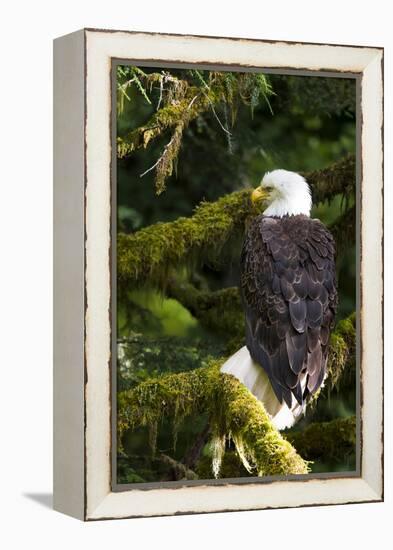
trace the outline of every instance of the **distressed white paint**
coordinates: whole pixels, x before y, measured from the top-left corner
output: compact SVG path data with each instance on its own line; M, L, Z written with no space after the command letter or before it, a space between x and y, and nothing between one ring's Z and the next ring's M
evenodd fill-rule
M256 484L216 486L200 486L176 489L134 490L118 493L110 493L90 515L88 519L115 518L134 516L169 515L188 512L209 512L231 510L247 510L269 508L292 507L308 505L319 503L324 504L330 503L341 504L349 501L356 502L377 500L381 497L363 479L345 478L341 479L294 481L283 481L266 484Z
M382 388L383 384L383 348L381 324L382 320L382 299L383 295L382 268L382 250L381 243L383 235L382 219L383 211L382 183L383 173L382 131L383 118L382 103L383 89L381 72L382 52L377 51L373 60L365 68L362 80L362 103L363 123L362 136L363 168L361 192L362 196L362 218L361 237L362 247L361 278L362 292L361 301L362 313L361 336L363 354L361 364L363 383L363 407L362 411L364 456L362 465L364 477L377 494L381 494L383 490L381 455L383 450L382 436L383 404Z
M251 40L240 40L224 38L218 40L214 38L140 33L87 31L88 49L104 62L106 57L112 57L138 60L177 61L195 63L200 62L214 64L240 65L253 67L294 68L301 68L309 70L323 70L361 72L375 57L376 50L372 48L359 48L343 46L312 45L299 43L295 44L280 42L273 43Z
M86 266L87 302L86 327L86 351L88 382L86 389L86 425L87 519L212 511L231 509L244 509L380 500L382 492L382 472L381 468L382 372L381 302L382 293L380 245L382 210L381 126L382 122L381 53L380 49L277 43L273 44L255 41L154 35L138 33L87 31L87 113ZM337 479L277 482L265 484L190 487L177 489L132 490L113 494L110 489L110 414L109 410L110 388L109 258L110 166L110 57L140 60L155 60L219 63L260 67L363 72L363 126L362 135L363 157L363 210L363 261L361 269L364 293L362 335L364 352L362 365L364 381L363 424L363 479Z

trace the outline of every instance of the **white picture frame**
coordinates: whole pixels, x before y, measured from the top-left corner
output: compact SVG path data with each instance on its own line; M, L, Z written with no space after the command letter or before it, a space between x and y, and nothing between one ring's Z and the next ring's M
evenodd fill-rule
M54 509L83 520L135 517L379 501L383 500L383 206L383 48L300 43L85 29L54 40L54 187L55 191L54 274ZM357 476L351 476L268 480L263 483L201 483L174 488L162 486L116 491L112 489L111 451L112 447L111 412L112 403L111 376L111 272L112 252L111 217L115 203L111 191L112 133L111 120L112 98L112 61L121 59L156 63L230 66L315 74L350 73L358 78L360 119L358 155L358 173L360 209L359 237L360 255L360 410L360 467Z

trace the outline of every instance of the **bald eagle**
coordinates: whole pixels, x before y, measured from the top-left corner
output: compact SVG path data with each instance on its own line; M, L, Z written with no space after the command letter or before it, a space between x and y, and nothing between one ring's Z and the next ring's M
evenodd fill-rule
M322 385L325 377L330 333L334 323L337 304L337 295L335 265L335 245L332 235L319 220L310 218L312 202L309 186L303 177L298 174L284 170L276 170L265 174L260 186L252 192L252 202L266 201L267 208L251 222L246 232L241 255L241 268L240 283L246 323L246 345L225 362L220 371L234 375L261 401L277 429L284 429L293 425L305 411L307 401Z

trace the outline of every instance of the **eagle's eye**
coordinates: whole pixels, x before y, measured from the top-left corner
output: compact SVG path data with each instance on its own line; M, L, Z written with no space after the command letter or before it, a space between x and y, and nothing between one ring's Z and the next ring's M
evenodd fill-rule
M265 186L262 188L268 192L271 192L273 190L273 186Z

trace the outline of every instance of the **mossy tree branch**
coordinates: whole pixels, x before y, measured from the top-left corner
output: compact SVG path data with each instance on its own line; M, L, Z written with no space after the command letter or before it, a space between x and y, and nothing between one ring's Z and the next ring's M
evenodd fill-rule
M240 342L244 340L244 311L241 303L240 292L237 287L226 288L213 292L197 290L191 283L181 283L175 284L173 280L168 284L167 295L176 299L189 310L192 315L200 321L203 326L212 329L218 333L223 332L230 339L234 339ZM338 323L330 338L329 355L327 368L328 374L327 386L332 389L338 382L345 368L355 362L356 340L356 314L355 312Z
M168 455L161 453L159 456L162 462L170 468L172 472L173 478L175 480L187 479L188 480L199 479L196 473L181 462L175 460Z
M238 455L249 472L256 472L260 475L268 475L298 473L306 466L294 450L282 443L282 436L276 431L262 405L248 390L245 386L231 376L219 372L223 360L214 360L206 367L186 372L161 376L141 383L133 389L118 393L118 412L119 442L126 430L141 426L147 426L150 431L150 441L154 449L158 426L164 417L172 417L174 426L179 426L183 419L192 415L208 413L213 459L213 471L218 475L221 461L225 451L226 440L232 440L236 447ZM355 342L355 314L341 321L331 336L327 385L333 387L354 356ZM296 471L291 469L290 460L294 461L293 467Z
M150 142L160 136L168 130L172 130L172 135L156 163L144 173L155 169L156 175L156 190L159 195L165 188L166 179L171 175L177 160L184 131L192 121L205 111L211 110L216 120L226 134L230 136L230 131L221 121L215 109L221 104L230 108L232 116L232 126L236 117L237 107L240 102L251 107L251 113L262 98L270 105L268 98L273 92L267 78L262 73L223 73L212 71L208 72L205 79L202 71L192 70L184 72L184 78L180 79L166 72L147 74L135 67L131 69L133 78L123 83L119 88L122 100L126 94L125 87L131 83L136 85L147 101L152 104L142 83L151 89L153 83L159 83L160 89L159 105L164 105L154 113L146 124L133 130L124 136L118 137L117 150L118 158L122 159L141 147L146 148Z
M326 168L302 174L307 180L311 187L312 191L313 203L315 204L326 201L331 201L336 194L342 194L345 198L354 195L356 183L356 160L355 155L350 154Z
M194 215L188 218L180 218L172 222L155 224L129 235L118 234L118 277L120 287L124 284L139 285L147 282L162 287L170 268L180 264L203 259L213 261L219 257L223 248L229 240L237 235L242 235L248 218L258 213L250 199L251 189L231 193L212 203L202 203L195 211ZM349 157L324 170L305 174L318 200L330 199L334 194L354 188L354 160Z
M137 483L153 481L157 481L156 477L151 473L156 472L160 481L191 480L199 479L197 473L183 463L178 461L166 454L162 453L158 453L154 456L130 454L119 454L118 459L118 483Z
M330 336L329 355L327 367L328 377L327 382L329 387L332 388L336 386L345 369L349 368L355 364L356 339L356 314L355 312L338 323L336 328Z
M121 358L120 373L124 373L125 381L129 381L128 385L142 382L144 378L135 379L130 368L122 363L140 363L148 370L142 376L156 376L159 370L155 369L155 358L159 349L163 347L171 351L164 355L166 363L170 366L171 372L182 372L188 368L194 368L199 364L207 361L208 357L217 354L217 349L205 347L199 354L193 346L187 347L184 342L172 337L162 337L157 339L135 335L119 341L120 347L119 355ZM196 296L195 301L191 307L186 292L184 297L177 293L176 296L185 307L190 308L194 316L206 327L218 332L224 327L225 334L231 342L232 338L236 343L228 353L232 353L244 345L244 313L240 303L228 311L228 317L225 317L225 302L218 301L216 310L215 301L221 292L203 292L193 289L190 293L195 292ZM356 315L354 313L339 322L330 337L329 354L327 369L328 376L324 386L331 391L338 383L342 375L352 369L355 365L356 329ZM225 289L230 293L236 293L238 301L238 292L236 288ZM198 306L198 296L201 296L202 307ZM146 356L146 348L150 350ZM235 327L231 326L232 319ZM218 353L223 353L221 348Z
M317 460L323 458L325 462L330 460L335 461L355 452L356 438L356 417L352 416L345 418L339 418L329 422L315 423L311 424L303 430L298 432L286 433L285 436L304 458L311 461Z
M221 361L212 361L209 366L185 373L164 376L143 383L132 390L120 393L118 397L118 421L120 441L125 430L141 425L150 427L151 441L154 449L158 423L165 415L174 418L174 425L178 425L179 421L189 415L208 412L212 435L211 445L213 456L213 472L218 477L226 440L232 440L243 463L248 471L261 475L283 475L305 473L309 471L308 465L285 438L272 426L270 419L263 406L248 390L245 386L232 376L220 372Z
M357 206L353 205L343 212L335 222L330 228L330 229L335 240L337 253L339 257L342 250L348 247L348 243L354 243L356 236L355 228L356 224L356 207Z
M227 438L232 440L243 463L248 469L262 475L305 473L308 467L306 463L273 427L262 405L235 378L219 373L220 361L209 366L185 373L164 376L141 384L135 388L119 394L119 438L126 429L141 425L149 426L152 445L154 449L158 423L163 416L173 416L175 425L185 416L209 411L212 435L213 470L217 476ZM119 235L118 246L118 275L120 287L136 286L148 283L164 287L170 268L183 264L214 259L221 255L223 247L234 235L242 233L249 216L256 215L250 200L250 189L230 194L214 203L203 203L191 218L181 218L172 223L156 224L131 235ZM228 289L214 293L206 293L187 287L169 288L169 292L187 307L207 325L214 326L230 294L234 305L232 313L236 316L237 304L240 310L236 319L236 332L242 330L243 317L238 294L234 295L234 289ZM347 362L354 357L355 341L355 316L340 322L332 336L328 366L329 386L335 386ZM327 179L335 184L335 180L328 174Z
M290 431L284 432L284 437L295 447L297 451L303 458L312 463L327 462L336 464L346 462L355 456L356 448L356 416L335 419L329 422L313 423L308 426L303 430L299 431ZM221 476L227 478L240 477L244 477L249 475L242 464L235 450L228 449L223 458L221 469ZM198 460L196 471L199 479L209 478L211 474L211 458L205 455Z
M142 81L151 89L153 83L159 83L161 88L160 101L161 107L154 113L146 124L135 129L124 136L118 138L118 158L123 158L139 148L146 148L149 143L170 128L176 128L180 123L185 127L201 113L209 109L214 110L214 105L221 103L228 105L231 109L231 121L233 126L236 118L238 104L241 103L250 106L252 113L258 102L262 99L269 103L268 97L274 93L265 75L258 73L237 73L208 71L206 81L201 72L196 70L188 71L187 78L180 79L166 72L145 74L136 67L131 69L138 72L138 76L134 73L131 82L137 77L134 83L143 94L146 99L151 105L151 101L142 85ZM124 86L120 86L121 95L124 99Z
M309 402L309 408L315 407L318 399L323 392L332 390L338 383L343 374L355 365L356 337L356 314L354 311L350 316L340 321L335 329L330 336L328 361L327 364L327 376L323 385L313 396Z
M146 148L150 142L159 136L165 131L181 124L185 127L192 120L209 107L211 102L216 100L213 94L208 95L202 94L199 88L192 86L187 88L186 94L181 100L162 108L152 115L150 119L146 124L135 129L123 137L118 138L117 156L121 159L127 156L134 151L140 148Z
M237 234L243 234L246 218L254 211L250 198L250 189L235 192L221 198L213 203L202 203L195 211L194 215L188 218L180 218L172 222L155 224L129 235L119 234L118 239L117 259L118 278L120 286L125 283L133 285L148 283L162 286L166 280L169 269L180 264L187 264L199 259L216 259L227 242Z

